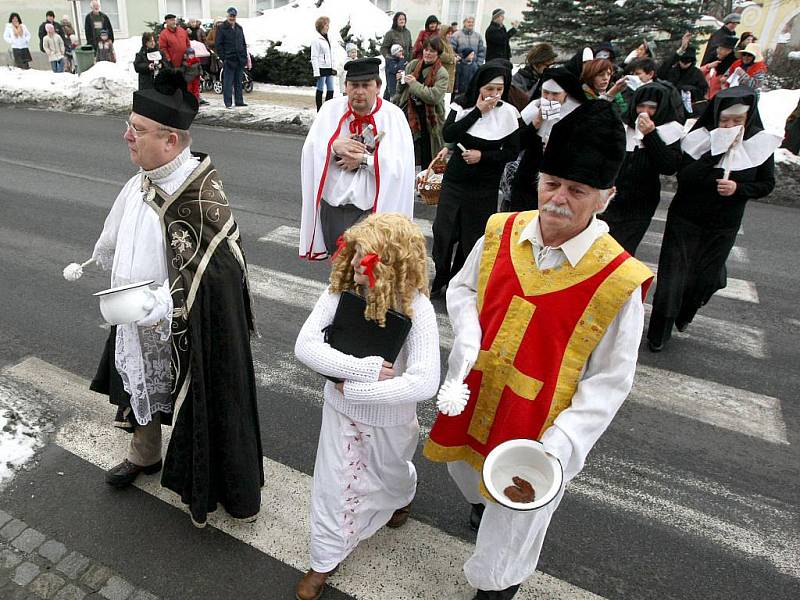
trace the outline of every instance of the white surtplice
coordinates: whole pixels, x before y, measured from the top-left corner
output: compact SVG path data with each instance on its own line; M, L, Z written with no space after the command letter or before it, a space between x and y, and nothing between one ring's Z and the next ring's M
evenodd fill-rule
M570 406L561 412L541 438L546 450L559 458L564 469L565 486L581 471L588 453L611 422L632 387L643 326L644 313L641 288L637 288L611 323L585 365ZM486 500L479 492L481 474L466 463L461 461L448 463L448 471L468 502L486 504L473 554L463 567L467 580L475 588L488 591L505 589L521 583L534 573L550 520L564 493L563 488L554 501L539 510L520 513ZM455 334L454 346L449 359L448 379L454 377L466 359L473 365L478 354L482 336L477 309L478 277L484 242L482 237L474 247L461 270L450 282L447 293L448 312ZM556 248L543 245L538 216L522 232L519 243L531 243L533 260L539 269L555 269L566 261L575 267L596 240L609 231L604 222L594 218L583 232Z
M412 326L405 343L393 366L395 377L382 381L377 380L384 360L378 356L359 358L339 352L324 341L323 329L333 321L340 296L327 291L321 296L300 332L294 349L298 359L316 372L345 381L343 395L331 380L325 383L323 416L314 472L311 508L311 569L322 573L329 572L346 558L361 540L367 539L388 522L394 511L411 503L415 494L417 478L412 460L418 441L419 427L415 403L433 398L438 387L440 371L438 328L434 310L428 298L419 293L412 304Z
M103 269L111 269L111 286L116 287L143 281L153 280L159 287L153 291L158 302L171 304L164 234L156 211L146 203L142 186L145 177L167 193L173 193L180 187L199 164L199 160L191 155L188 148L171 162L153 171L140 171L127 182L117 197L105 222L92 256ZM172 411L171 400L172 378L170 367L171 354L170 333L171 318L169 314L157 329L139 327L135 324L117 325L115 349L115 365L122 379L125 390L131 395L131 407L138 423L143 426L150 422L152 414L159 411L168 413Z

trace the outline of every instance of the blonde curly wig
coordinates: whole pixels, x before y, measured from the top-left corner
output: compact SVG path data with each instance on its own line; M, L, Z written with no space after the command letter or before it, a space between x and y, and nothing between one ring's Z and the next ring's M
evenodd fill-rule
M376 253L381 259L374 267L375 284L367 295L365 318L376 321L380 326L385 326L385 316L388 309L393 309L412 318L411 305L417 292L428 295L427 257L425 239L418 226L400 213L377 213L369 216L347 230L342 236L346 244L333 262L330 280L330 291L337 293L356 288L353 268L350 264L358 247L366 254Z

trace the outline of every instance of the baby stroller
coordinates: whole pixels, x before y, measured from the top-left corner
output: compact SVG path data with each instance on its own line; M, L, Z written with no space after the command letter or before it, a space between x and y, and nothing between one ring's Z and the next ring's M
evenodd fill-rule
M215 53L212 53L212 62L216 61L217 68L218 70L216 78L212 81L211 86L213 90L216 94L223 94L223 78L224 64ZM248 61L247 65L243 71L242 82L242 86L243 92L248 93L252 92L254 87L250 70L252 63L252 55L248 54Z

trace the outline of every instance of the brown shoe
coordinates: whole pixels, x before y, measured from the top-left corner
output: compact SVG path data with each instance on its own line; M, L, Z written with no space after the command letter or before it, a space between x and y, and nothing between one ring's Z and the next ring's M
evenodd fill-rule
M326 573L320 573L310 569L301 580L296 587L296 600L318 600L321 596L328 578L331 575L336 571L338 567Z
M151 474L159 472L162 468L162 461L160 460L152 465L146 466L135 465L126 459L123 462L108 470L105 477L106 483L118 489L126 487L133 483L140 473Z
M400 508L395 511L390 519L387 523L387 527L394 528L398 528L406 523L410 515L410 508L411 504L407 505L407 506Z

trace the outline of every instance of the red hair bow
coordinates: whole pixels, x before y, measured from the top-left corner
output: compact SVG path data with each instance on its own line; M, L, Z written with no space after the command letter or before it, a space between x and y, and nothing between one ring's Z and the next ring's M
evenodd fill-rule
M331 257L331 261L334 262L341 252L345 249L347 244L342 234L337 239L336 244L337 242L337 248Z
M365 256L360 262L360 265L364 267L364 274L369 278L369 287L373 288L375 284L375 280L374 269L377 264L381 262L380 258L377 254L371 253Z

